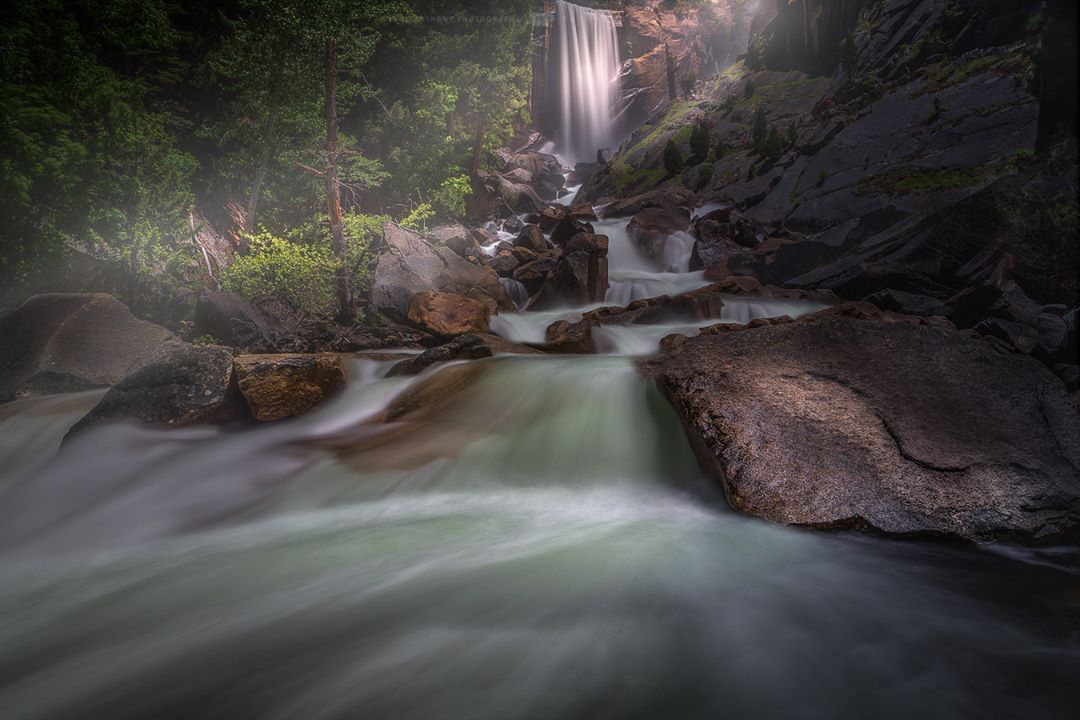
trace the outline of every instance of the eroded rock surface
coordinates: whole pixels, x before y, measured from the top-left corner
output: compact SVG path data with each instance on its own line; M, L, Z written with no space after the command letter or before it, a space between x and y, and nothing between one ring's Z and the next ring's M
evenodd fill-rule
M161 357L121 381L108 391L96 407L71 430L72 434L106 422L132 421L151 426L173 428L201 424L217 424L245 416L233 372L233 355L230 349L217 346L197 346L170 340L160 348Z
M898 536L948 536L980 541L1005 539L1035 541L1075 534L1080 523L1080 420L1061 381L1032 358L995 353L988 343L970 339L948 329L910 323L859 320L833 313L792 322L688 338L678 349L642 364L656 378L675 404L702 458L722 477L732 505L741 512L777 522L820 528L851 528Z
M305 414L344 387L346 378L339 356L333 353L308 354L245 355L236 358L235 367L238 386L254 418L259 421L270 422Z

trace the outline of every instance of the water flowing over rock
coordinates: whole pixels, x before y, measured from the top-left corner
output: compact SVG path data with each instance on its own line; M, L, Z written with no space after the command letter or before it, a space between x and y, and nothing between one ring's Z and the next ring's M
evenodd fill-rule
M1061 381L1033 359L995 353L987 343L967 338L952 330L904 322L867 321L824 314L797 322L689 338L680 349L645 365L673 400L705 464L721 476L732 505L740 511L777 522L821 528L849 528L900 536L948 536L981 541L1004 539L1038 541L1073 534L1080 523L1080 421Z
M563 151L574 160L592 160L597 150L611 144L612 110L618 92L619 56L617 32L612 12L578 6L559 0L556 13L559 52L558 75L560 86L561 121L559 141Z
M0 313L0 403L14 398L74 391L116 384L136 370L155 360L162 354L162 343L176 338L170 331L137 318L119 301L105 294L45 294L32 297L19 306Z

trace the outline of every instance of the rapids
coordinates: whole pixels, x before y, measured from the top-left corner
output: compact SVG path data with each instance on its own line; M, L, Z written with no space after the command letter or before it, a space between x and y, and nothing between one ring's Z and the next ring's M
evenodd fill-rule
M1078 568L1050 550L1001 552L800 531L737 516L701 472L672 409L623 357L501 357L483 361L478 379L435 417L405 425L388 454L364 439L390 397L430 377L381 379L386 364L355 363L348 392L305 418L269 427L155 431L120 425L100 428L66 441L55 460L41 464L98 394L27 401L0 416L6 460L0 471L0 718L471 718L1050 717L1076 699L1079 659L1076 618L1063 614L1080 589Z
M635 369L632 356L649 354L669 332L695 333L703 324L814 312L820 304L731 297L720 319L597 328L594 335L606 357L504 356L473 362L471 380L448 402L422 415L383 422L396 398L438 378L439 366L416 378L386 378L391 363L353 361L346 392L303 418L269 426L152 430L118 423L64 439L68 429L101 398L101 391L15 402L0 409L0 719L344 719L443 720L727 718L1053 718L1080 707L1080 563L1074 549L979 548L816 533L745 518L730 510L716 482L703 475L672 406ZM687 272L693 239L672 237L658 262L642 258L626 235L626 220L595 223L610 239L610 305L707 286L704 274ZM577 318L590 307L498 315L492 329L512 341L541 342L551 321ZM594 152L606 125L599 105L566 104L584 152ZM606 15L558 3L564 30L607 43ZM601 99L617 49L604 49L581 77ZM507 290L521 308L528 302L524 287L508 281Z

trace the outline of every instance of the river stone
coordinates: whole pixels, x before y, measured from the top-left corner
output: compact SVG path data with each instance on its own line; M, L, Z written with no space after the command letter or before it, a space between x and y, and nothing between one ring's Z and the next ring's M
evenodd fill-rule
M388 222L384 227L383 248L378 257L371 291L372 305L394 318L406 318L412 296L419 292L432 291L448 292L470 297L472 291L485 293L497 302L499 307L513 308L512 300L500 283L498 274L492 269L468 262L446 246L433 246L420 235Z
M338 355L333 353L308 354L245 355L235 358L235 369L239 388L256 420L270 422L305 414L343 388L346 382L344 370Z
M455 360L475 360L493 356L495 352L485 340L483 336L475 334L460 335L444 344L426 351L415 357L400 362L392 367L386 376L390 377L416 375L434 365Z
M424 292L415 294L410 303L408 314L409 321L419 328L438 336L448 336L487 332L489 328L490 312L487 306L475 300L450 293Z
M1080 516L1080 420L1060 380L1030 357L995 354L986 342L974 341L950 330L904 322L891 323L823 315L792 323L690 338L677 351L643 363L675 404L705 465L720 475L732 505L743 513L782 523L827 529L848 528L896 536L945 536L977 541L1006 540L1040 541L1076 533Z
M54 294L34 295L19 306L0 313L0 402L26 397L76 391L116 384L135 371L160 357L163 343L175 339L173 333L161 327L138 319L119 301L106 294Z
M233 374L233 358L231 349L218 346L198 346L171 340L162 345L160 358L124 379L108 391L95 408L72 429L73 433L108 422L133 420L146 425L171 428L202 424L217 424L245 416Z

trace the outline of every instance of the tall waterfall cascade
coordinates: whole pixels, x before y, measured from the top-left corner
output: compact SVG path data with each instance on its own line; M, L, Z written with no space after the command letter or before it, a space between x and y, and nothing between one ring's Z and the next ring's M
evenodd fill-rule
M572 161L592 161L598 149L610 146L613 139L613 107L618 95L619 58L617 30L614 17L610 11L587 8L558 0L556 12L556 25L558 36L557 78L559 83L560 121L558 132L558 150Z

